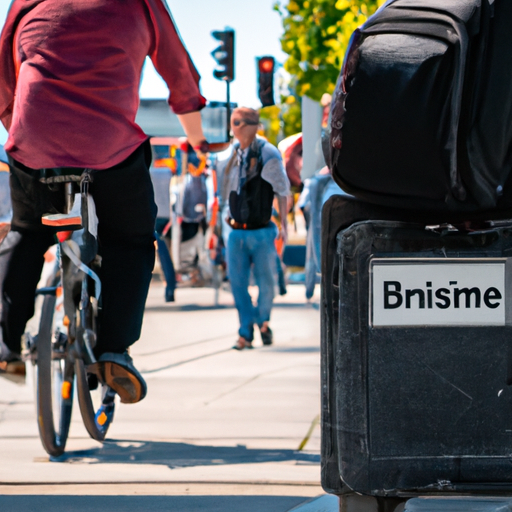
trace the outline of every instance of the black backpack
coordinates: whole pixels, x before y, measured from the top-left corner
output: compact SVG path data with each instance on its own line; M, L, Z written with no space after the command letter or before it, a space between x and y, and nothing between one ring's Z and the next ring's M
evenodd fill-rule
M255 145L251 144L246 160L250 162L256 159L257 161L256 165L251 167L245 179L241 185L239 191L231 191L229 195L229 205L232 218L238 223L247 225L247 229L257 229L265 226L270 222L272 214L272 208L274 193L272 185L262 178L263 163L261 154L263 142L259 142Z
M465 211L504 210L512 205L512 0L395 0L389 2L373 15L364 26L353 34L334 96L331 111L331 130L327 155L335 181L346 191L366 201L387 206L429 210Z

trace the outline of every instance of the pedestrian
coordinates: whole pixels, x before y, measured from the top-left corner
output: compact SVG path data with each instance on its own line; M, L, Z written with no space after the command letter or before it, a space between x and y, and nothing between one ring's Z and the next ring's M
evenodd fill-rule
M175 206L181 229L180 250L180 272L188 277L188 285L195 287L201 287L212 278L205 242L208 227L207 218L208 194L206 180L207 164L206 157L198 157L191 147L189 147L187 157L187 171L184 177L183 186L180 190L180 194Z
M234 145L235 157L231 159L224 173L223 184L229 204L229 216L226 220L232 230L228 238L227 267L228 275L240 322L239 337L233 348L239 350L252 347L254 335L254 325L258 325L263 345L271 345L274 339L269 324L274 295L276 268L276 255L275 240L278 234L278 228L271 220L274 196L277 196L279 218L280 222L279 235L285 244L287 240L287 202L290 191L290 185L279 150L263 138L257 136L259 117L258 111L250 108L242 107L234 109L231 119L231 128L237 141ZM249 290L251 268L258 288L257 305L253 305Z
M96 204L103 301L95 350L97 376L116 375L105 382L123 397L123 402L134 403L145 397L146 385L127 352L128 347L138 340L155 257L154 236L156 209L149 171L151 152L148 138L134 121L139 103L138 90L144 61L148 54L171 91L168 103L179 118L192 146L206 148L199 112L206 102L199 90L199 76L182 43L165 3L161 0L13 0L0 37L0 118L9 133L5 149L10 156L13 211L11 231L0 247L0 289L1 295L0 338L0 363L2 367L20 360L21 339L26 323L34 311L34 294L44 261L43 255L53 242L54 228L41 225L42 214L56 213L60 196L38 181L42 170L91 169L93 181L90 190Z
M150 174L154 191L154 197L157 209L155 228L155 237L157 245L157 253L164 279L166 284L164 292L164 300L167 302L174 302L175 298L176 280L176 275L169 248L170 244L170 213L171 209L170 186L172 174L172 170L166 165L162 165L158 158L155 160L150 168ZM154 153L158 152L153 145Z

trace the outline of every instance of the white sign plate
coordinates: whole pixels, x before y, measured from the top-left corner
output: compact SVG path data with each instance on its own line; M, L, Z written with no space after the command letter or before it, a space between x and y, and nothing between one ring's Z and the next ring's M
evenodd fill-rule
M487 259L483 260L467 259L373 259L370 264L371 279L370 284L371 299L370 322L375 327L406 326L501 326L506 324L506 259Z

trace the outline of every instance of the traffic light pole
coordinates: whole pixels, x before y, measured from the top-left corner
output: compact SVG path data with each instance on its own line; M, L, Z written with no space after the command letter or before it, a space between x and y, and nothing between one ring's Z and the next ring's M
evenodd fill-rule
M231 133L230 124L231 109L230 102L230 81L228 80L226 81L227 89L227 102L226 106L227 120L227 137L226 141L229 142L230 140L230 131Z

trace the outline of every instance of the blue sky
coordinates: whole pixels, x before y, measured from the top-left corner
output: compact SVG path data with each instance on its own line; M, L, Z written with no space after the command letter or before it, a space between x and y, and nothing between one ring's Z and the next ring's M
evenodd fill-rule
M225 84L213 78L214 60L210 53L218 46L218 42L211 37L211 30L222 30L227 26L235 29L236 45L235 55L236 63L236 79L231 85L231 99L241 105L257 108L261 105L257 97L255 57L272 54L278 62L284 62L286 57L280 48L279 38L282 33L282 25L279 15L271 9L276 0L166 0L169 6L184 42L201 76L201 86L203 94L210 101L225 101L226 89ZM141 88L141 98L165 98L168 94L166 87L150 64L146 66ZM11 0L0 0L0 21L2 26ZM5 131L0 126L0 143L5 142L6 136Z

